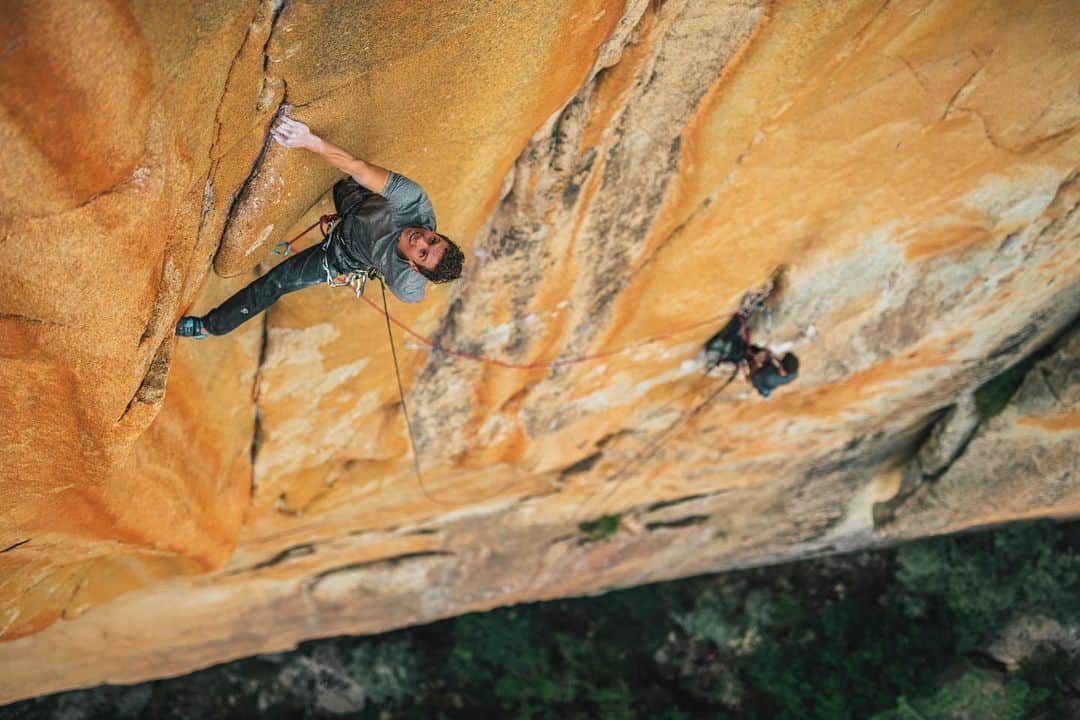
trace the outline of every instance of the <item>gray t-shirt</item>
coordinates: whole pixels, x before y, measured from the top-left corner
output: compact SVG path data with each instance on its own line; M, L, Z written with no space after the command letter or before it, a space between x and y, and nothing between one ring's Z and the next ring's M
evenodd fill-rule
M333 269L342 273L374 267L381 274L396 297L403 302L418 302L423 298L427 280L397 253L396 244L404 227L421 227L432 230L437 229L434 212L428 196L416 182L396 173L391 173L381 195L366 189L350 177L340 181L335 185L333 193L340 220L331 233L327 247L328 261Z

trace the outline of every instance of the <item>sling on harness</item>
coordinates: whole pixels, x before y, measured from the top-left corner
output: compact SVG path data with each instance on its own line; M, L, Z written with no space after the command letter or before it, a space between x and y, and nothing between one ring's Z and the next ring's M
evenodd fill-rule
M747 322L748 310L740 308L724 328L709 339L705 346L708 373L722 363L729 363L736 366L736 372L742 368L753 386L762 397L768 397L774 389L791 382L798 377L799 362L796 356L789 352L778 358L768 349L751 343Z
M294 251L293 245L315 227L319 227L324 239L327 237L329 230L333 224L340 217L336 214L324 214L314 223L289 240L278 242L272 251L272 254L287 257Z

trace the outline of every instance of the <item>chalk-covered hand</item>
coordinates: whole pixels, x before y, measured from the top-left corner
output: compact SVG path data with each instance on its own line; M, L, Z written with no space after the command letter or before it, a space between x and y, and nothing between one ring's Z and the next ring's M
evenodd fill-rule
M314 135L306 124L292 119L282 114L274 123L271 129L271 135L276 142L287 148L310 148L320 139Z

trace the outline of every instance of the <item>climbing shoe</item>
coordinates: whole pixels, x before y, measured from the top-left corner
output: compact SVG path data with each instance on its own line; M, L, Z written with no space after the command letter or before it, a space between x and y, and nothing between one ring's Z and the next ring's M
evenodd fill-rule
M209 333L206 331L201 318L193 316L184 316L177 323L175 332L176 336L191 337L195 339L202 339L208 337Z
M751 377L752 384L762 397L769 397L772 391L776 388L791 382L798 377L799 362L797 357L792 353L786 353L780 361L780 367L784 370L784 375L773 363L767 363L757 370Z

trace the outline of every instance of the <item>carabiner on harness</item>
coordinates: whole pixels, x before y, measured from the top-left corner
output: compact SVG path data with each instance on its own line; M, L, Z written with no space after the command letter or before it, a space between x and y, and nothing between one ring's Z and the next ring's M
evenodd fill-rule
M334 277L330 277L329 272L327 278L328 286L332 288L350 286L354 288L356 297L360 298L363 294L368 280L377 278L379 275L378 271L373 267L362 270L352 271L344 275Z

